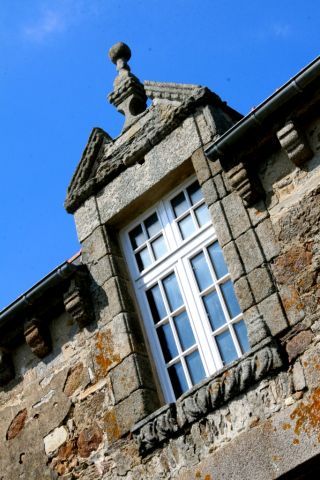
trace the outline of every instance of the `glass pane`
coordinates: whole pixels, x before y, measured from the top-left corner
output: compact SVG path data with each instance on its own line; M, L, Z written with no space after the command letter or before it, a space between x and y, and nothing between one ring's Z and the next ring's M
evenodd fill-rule
M163 284L166 294L170 308L170 312L175 310L183 304L183 302L179 286L178 285L176 277L174 273L172 273L167 277L163 280Z
M202 252L197 255L191 259L191 263L198 285L200 291L202 291L213 283L213 280L209 270L205 256L203 252Z
M180 314L175 317L174 316L174 321L179 338L181 344L182 350L185 350L195 344L195 340L190 323L186 310Z
M198 350L196 350L186 357L186 361L193 385L197 384L198 383L203 379L206 377L204 369Z
M173 335L170 324L166 323L165 325L160 326L157 330L158 336L165 361L168 362L173 358L177 356L178 352Z
M230 333L229 330L226 331L220 334L215 337L222 359L224 365L225 365L233 361L237 358L237 355L235 347Z
M221 285L221 289L231 318L235 317L236 316L241 313L241 310L237 300L231 280L230 280L225 283Z
M209 254L211 261L212 261L215 272L218 279L227 274L228 270L224 260L223 253L221 248L218 242L214 242L208 249Z
M226 320L216 291L213 291L203 297L204 304L211 324L213 331L225 324Z
M162 235L155 240L151 242L152 249L154 254L155 258L158 259L164 255L167 251L167 249L165 241L163 236Z
M143 231L141 225L139 225L133 229L129 234L130 239L131 243L133 249L135 249L144 243L146 239Z
M173 208L176 217L177 217L186 211L189 207L184 192L182 192L179 194L171 200L171 204Z
M210 222L210 216L209 211L206 205L204 204L202 204L202 205L195 209L195 214L200 228L201 227Z
M152 314L154 322L156 323L160 320L166 316L166 312L165 307L159 286L157 285L156 285L146 292L147 297L148 301Z
M244 353L250 350L250 347L247 334L247 329L245 324L243 320L241 320L241 321L233 325L242 351Z
M188 390L188 387L185 375L183 369L182 365L180 362L168 368L168 371L172 385L176 398L177 398L181 395L186 391Z
M187 188L187 190L190 200L192 204L193 205L203 198L203 195L199 184L197 181L195 182Z
M182 238L182 239L186 239L187 238L194 233L195 229L195 226L192 218L190 214L189 214L180 221L178 222Z
M136 254L136 258L139 270L140 271L141 271L146 268L151 264L151 260L147 247L143 249L138 253Z
M148 235L149 238L156 234L161 230L161 226L156 212L153 214L145 220L144 224L147 231Z

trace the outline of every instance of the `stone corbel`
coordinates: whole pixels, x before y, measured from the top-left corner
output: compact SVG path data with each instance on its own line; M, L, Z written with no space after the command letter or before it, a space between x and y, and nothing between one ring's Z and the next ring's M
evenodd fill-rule
M51 342L50 335L48 330L45 326L40 320L36 318L31 319L26 321L24 327L24 334L26 342L29 346L31 350L37 357L42 358L49 354L51 350Z
M277 137L283 150L285 151L288 157L295 165L300 166L303 164L313 156L313 153L308 143L307 139L305 135L296 125L293 121L288 121L277 133Z
M10 382L14 377L14 369L12 359L9 353L6 352L0 348L0 386L3 386Z
M248 172L248 168L245 162L240 162L235 165L225 168L224 166L225 171L231 187L236 190L244 202L246 206L250 206L258 200L260 196L258 186L253 180Z
M86 275L78 273L74 276L71 281L70 286L68 290L64 295L64 303L66 312L69 313L78 324L80 328L84 327L93 320L93 310L89 295L88 288L88 280Z

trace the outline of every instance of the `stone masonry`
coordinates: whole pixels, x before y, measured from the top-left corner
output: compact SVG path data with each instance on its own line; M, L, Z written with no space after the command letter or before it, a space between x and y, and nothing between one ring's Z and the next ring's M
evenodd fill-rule
M314 62L296 80L301 92L293 94L286 84L268 104L263 117L259 109L254 113L261 123L249 128L252 116L243 118L207 88L191 85L139 81L131 72L128 63L131 53L125 44L116 44L109 53L119 72L109 99L125 117L123 133L114 140L99 127L93 130L68 190L65 207L74 217L81 248L81 264L70 276L22 309L19 302L12 306L12 323L0 324L2 339L0 345L0 480L76 479L85 480L147 479L257 480L306 478L310 463L320 458L320 323L319 317L320 231L320 121L318 117L320 65ZM251 348L249 352L191 389L172 404L165 403L119 240L119 231L190 175L197 175L244 315ZM153 102L146 107L147 97Z

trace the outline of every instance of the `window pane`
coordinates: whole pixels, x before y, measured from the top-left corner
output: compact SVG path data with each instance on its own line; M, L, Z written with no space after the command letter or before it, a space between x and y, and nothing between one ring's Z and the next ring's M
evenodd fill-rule
M229 313L231 317L232 318L236 316L241 313L241 310L238 303L237 299L235 295L234 288L232 283L231 280L230 280L220 286L223 294L223 296L226 302Z
M212 261L215 272L218 279L227 274L228 272L227 267L225 263L222 250L218 242L214 242L208 249L211 261Z
M187 188L187 190L190 200L192 204L193 205L203 198L203 196L199 183L196 181Z
M163 281L163 283L166 294L170 308L170 312L175 310L183 304L182 295L181 297L180 289L178 285L176 277L174 273L173 273L166 277Z
M138 265L139 271L141 271L146 268L151 264L151 260L147 247L143 249L138 253L136 254L136 258Z
M242 352L244 353L250 350L250 347L247 334L247 329L245 324L243 320L241 320L241 321L233 325L237 335L238 341L239 341Z
M160 326L157 330L158 336L163 354L166 362L170 361L170 360L178 355L178 352L173 335L170 324L166 323L165 325Z
M235 347L231 336L229 330L226 331L220 334L215 337L222 359L224 365L225 365L231 362L237 358L237 355Z
M181 395L187 390L188 390L188 387L185 375L183 369L182 365L180 362L168 368L168 372L171 380L172 385L176 398L177 398Z
M190 323L186 310L180 314L175 317L174 316L174 321L179 338L181 345L182 349L185 350L195 344L195 340Z
M203 379L206 377L204 369L198 350L196 350L186 357L186 361L193 385L194 384L198 383Z
M166 312L165 307L161 293L158 285L156 285L146 292L148 301L152 314L154 322L156 323L160 320L166 316Z
M148 235L149 238L156 234L161 230L161 226L156 212L153 214L145 220L144 224L147 231Z
M179 194L171 200L171 204L173 208L176 217L177 217L186 211L189 207L184 193L182 192Z
M216 291L213 291L203 297L204 304L211 324L213 331L225 324L226 320Z
M155 258L158 259L164 255L167 251L167 249L165 241L163 236L162 235L155 240L151 242L152 249L154 254Z
M192 266L198 285L200 291L202 291L213 283L213 280L209 270L205 256L203 252L199 253L199 254L192 258L191 262Z
M182 238L185 239L187 238L194 233L195 229L195 226L192 218L190 214L189 214L180 221L178 222Z
M202 204L202 205L195 209L195 214L200 228L201 227L210 222L210 216L209 211L206 205L204 204Z
M130 239L131 243L133 249L137 249L136 248L144 243L146 239L143 231L141 225L139 225L133 229L129 234Z

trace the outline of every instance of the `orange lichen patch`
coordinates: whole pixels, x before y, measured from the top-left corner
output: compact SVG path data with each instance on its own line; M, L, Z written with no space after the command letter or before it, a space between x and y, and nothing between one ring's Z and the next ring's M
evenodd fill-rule
M289 430L291 427L292 426L288 423L284 423L282 426L283 430Z
M7 431L6 438L7 440L11 440L15 438L21 431L24 427L27 417L27 409L24 409L19 412L14 418L11 423Z
M301 404L291 413L290 418L296 421L294 429L294 433L298 436L301 432L305 432L308 436L316 432L319 443L320 441L320 388L316 388L312 395L309 402L305 403L301 402Z
M298 445L300 442L298 438L296 438L293 440L293 444L295 445Z
M120 362L121 358L119 354L115 352L113 338L110 330L106 330L105 332L98 332L96 335L96 345L97 353L95 357L97 366L98 368L97 375L99 378L103 377L107 374L109 370L111 365L116 364Z
M212 479L211 475L207 474L204 478L204 480L212 480Z
M117 440L121 437L121 431L119 426L118 423L115 411L112 409L105 413L104 418L103 417L105 427L104 428L105 433L106 432L109 443Z
M289 287L286 287L285 292L281 292L281 297L283 305L286 311L290 310L294 308L297 311L303 310L304 306L299 296L298 292L295 288L291 287L287 286Z

